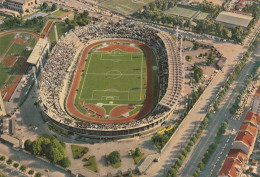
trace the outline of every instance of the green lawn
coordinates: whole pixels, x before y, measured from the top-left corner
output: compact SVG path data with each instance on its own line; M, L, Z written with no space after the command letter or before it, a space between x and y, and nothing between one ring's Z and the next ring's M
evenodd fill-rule
M53 15L53 16L57 18L67 13L68 12L63 10L59 10L51 15Z
M174 8L170 8L170 9L166 11L166 14L178 16L189 18L193 17L198 10L188 7L180 6L175 6Z
M1 70L0 77L0 89L2 87L7 79L10 72L11 72L10 68L6 66L1 63L0 64L0 72Z
M121 167L121 162L117 162L119 163L112 164L110 165L114 168L118 168Z
M8 34L1 37L0 38L0 45L1 43L0 48L0 56L2 56L2 55L6 49L9 45L12 40L16 34L14 33L10 34Z
M96 159L95 156L93 156L84 164L84 168L85 167L90 170L96 172L98 172L98 168L96 163Z
M71 145L71 148L74 159L80 158L84 156L84 153L85 155L88 151L88 148L83 146L75 145Z
M69 31L69 27L64 24L66 23L59 22L61 23L57 23L55 24L57 29L58 39L60 39L62 35L63 35L67 32ZM56 43L55 32L54 27L53 27L48 37L50 40L52 46Z
M75 105L81 112L85 113L85 111L79 103L79 101L84 101L84 104L91 103L95 104L99 103L103 103L108 115L112 108L111 103L115 104L130 104L137 105L136 110L130 113L132 114L140 110L142 106L143 102L145 98L146 88L146 64L145 57L143 52L133 53L129 53L121 51L115 51L111 53L100 52L96 52L92 50L88 55L84 70L80 83L79 90L76 96Z
M206 19L209 15L209 13L205 12L200 12L199 15L194 19L199 20L201 20Z
M144 6L150 2L155 1L153 0L107 0L102 3L102 4L111 9L127 15L131 14L140 9Z
M5 56L6 57L10 56L11 55L22 55L22 54L26 48L26 45L22 45L20 44L14 43L8 51Z

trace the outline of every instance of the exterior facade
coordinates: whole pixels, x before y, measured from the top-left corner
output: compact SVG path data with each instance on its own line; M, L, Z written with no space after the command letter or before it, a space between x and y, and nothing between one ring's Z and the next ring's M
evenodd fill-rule
M40 3L39 0L6 0L5 5L7 9L10 9L18 12L22 14L31 12L33 8L39 6Z

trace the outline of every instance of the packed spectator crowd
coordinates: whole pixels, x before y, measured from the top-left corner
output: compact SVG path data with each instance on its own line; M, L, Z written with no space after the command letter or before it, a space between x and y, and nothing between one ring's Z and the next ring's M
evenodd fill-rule
M158 34L157 30L142 25L130 23L117 24L109 23L99 23L101 24L82 27L78 27L73 31L72 31L57 43L55 51L46 64L43 71L43 76L41 80L40 93L40 100L42 107L49 116L61 124L64 124L73 127L92 129L118 129L133 128L141 126L144 124L148 124L160 118L172 109L171 104L158 104L151 114L144 118L135 121L118 124L101 124L81 121L73 118L61 107L59 94L65 84L63 82L68 69L74 58L77 48L77 44L79 41L86 44L94 40L100 40L106 38L126 38L141 41L151 47L158 60L160 83L160 87L159 100L165 100L164 96L167 92L168 84L174 84L180 81L179 79L169 75L168 57L167 54L176 56L178 54L169 53L166 49L164 42ZM174 79L168 83L168 78ZM167 98L171 99L172 97Z

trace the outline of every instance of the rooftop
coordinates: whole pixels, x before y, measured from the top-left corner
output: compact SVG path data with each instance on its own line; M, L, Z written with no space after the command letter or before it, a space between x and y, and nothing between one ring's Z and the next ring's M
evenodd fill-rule
M41 56L42 50L48 42L47 39L44 39L40 38L36 44L34 48L27 61L28 63L36 65L40 56Z
M244 122L249 122L253 125L257 126L257 122L256 117L251 111L248 111L243 121Z
M257 133L257 127L253 126L249 124L243 123L240 127L239 131L242 131L247 132L251 134L251 136L255 137Z
M254 141L254 137L249 134L248 132L244 132L240 131L240 133L239 131L236 137L235 141L240 141L247 145L249 147L251 147L252 146L254 142L252 141Z
M219 175L224 176L222 175L226 175L230 177L237 177L239 173L239 172L238 168L239 170L242 166L242 164L236 159L230 158L226 158L226 160L225 160L219 173Z
M246 15L235 13L224 11L223 11L217 16L216 21L225 23L234 25L236 26L247 27L252 19L253 19L253 17Z
M231 149L228 154L227 157L228 158L232 158L237 159L242 162L247 160L247 154L245 154L242 150L238 149Z
M30 0L6 0L8 3L8 1L11 2L15 2L24 4L25 3L29 1L32 1Z

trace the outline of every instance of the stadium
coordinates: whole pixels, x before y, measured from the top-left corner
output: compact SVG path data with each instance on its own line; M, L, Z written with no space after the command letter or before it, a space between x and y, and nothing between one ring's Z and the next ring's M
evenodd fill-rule
M120 138L131 137L143 134L161 126L162 123L171 117L180 97L182 89L182 66L181 55L175 41L170 34L158 31L154 29L140 24L126 23L115 24L107 23L101 23L82 27L78 27L64 36L56 45L51 56L42 69L38 90L39 104L45 116L51 122L67 131L86 137L95 138Z

